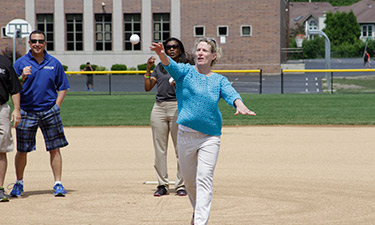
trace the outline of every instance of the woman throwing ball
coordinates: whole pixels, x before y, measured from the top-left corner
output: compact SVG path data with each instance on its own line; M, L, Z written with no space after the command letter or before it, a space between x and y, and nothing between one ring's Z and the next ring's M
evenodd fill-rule
M213 39L201 38L196 43L193 52L195 65L177 63L169 57L168 57L162 44L160 43L153 43L150 49L156 53L160 59L164 67L174 79L176 86L176 93L178 105L178 118L177 123L179 124L178 137L178 143L177 147L181 171L189 198L194 210L192 224L198 225L207 224L210 212L212 197L213 176L219 152L221 140L222 118L218 105L220 98L224 99L228 104L237 109L234 115L242 114L245 115L256 115L253 111L249 110L244 104L241 97L231 85L227 78L211 71L212 67L217 61L220 56L221 50Z

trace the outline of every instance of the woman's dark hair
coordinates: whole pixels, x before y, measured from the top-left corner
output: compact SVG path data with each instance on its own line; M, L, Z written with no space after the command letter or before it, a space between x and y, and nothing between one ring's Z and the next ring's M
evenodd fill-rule
M172 41L176 41L177 42L180 49L180 58L178 60L179 63L188 63L193 64L194 62L191 58L190 60L185 50L184 46L180 40L174 37L171 37L166 40L165 40L163 44L164 48L164 49L168 42Z
M180 54L179 58L178 63L185 63L194 64L194 60L189 57L185 51L183 44L180 40L174 37L169 37L171 38L166 39L163 44L164 48L165 49L168 42L172 41L176 41L178 43L180 50ZM167 72L164 68L165 67L161 67L161 71L164 73L168 73Z

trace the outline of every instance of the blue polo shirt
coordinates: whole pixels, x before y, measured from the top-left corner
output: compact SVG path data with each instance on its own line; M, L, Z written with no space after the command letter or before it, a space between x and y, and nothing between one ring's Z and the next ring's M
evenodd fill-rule
M29 51L26 55L18 59L13 66L18 76L22 75L23 68L27 66L31 66L31 75L28 75L21 92L21 109L28 111L34 111L38 112L47 110L55 105L58 91L66 90L70 88L67 77L64 71L62 64L54 57L50 55L45 51L45 55L43 61L39 64Z

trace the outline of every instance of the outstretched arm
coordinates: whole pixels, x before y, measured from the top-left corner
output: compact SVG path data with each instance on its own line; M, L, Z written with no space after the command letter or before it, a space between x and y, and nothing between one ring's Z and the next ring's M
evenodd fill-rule
M256 114L256 113L247 108L244 103L243 103L241 99L236 99L234 103L234 104L236 107L236 113L233 115L238 115L240 113L244 115L250 115L255 116Z
M152 46L150 46L150 50L155 52L158 56L164 66L168 66L170 62L168 57L165 52L164 47L162 43L152 43Z

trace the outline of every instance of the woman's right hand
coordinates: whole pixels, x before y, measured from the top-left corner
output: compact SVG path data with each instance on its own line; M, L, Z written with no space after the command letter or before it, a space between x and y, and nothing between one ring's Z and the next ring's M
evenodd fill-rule
M154 64L156 59L154 58L156 57L152 56L148 59L147 63L147 67L151 69Z
M150 46L150 50L153 51L159 56L165 53L163 44L161 43L155 43L155 42Z

